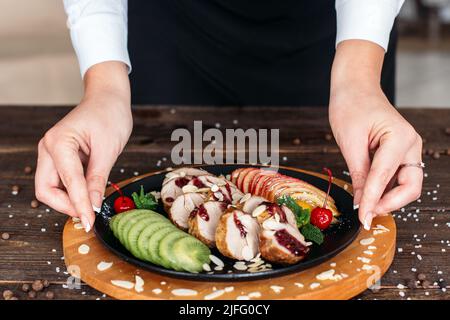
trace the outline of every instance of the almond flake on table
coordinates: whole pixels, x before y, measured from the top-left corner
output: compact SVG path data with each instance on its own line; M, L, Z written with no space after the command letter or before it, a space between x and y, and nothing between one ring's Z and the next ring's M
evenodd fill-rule
M313 290L319 287L320 287L320 283L316 282L314 282L308 287Z
M366 263L364 264L370 263L371 259L364 257L357 257L357 260L359 260L364 263Z
M241 295L237 297L236 300L250 300L250 297L246 295Z
M285 287L275 285L271 285L273 286L270 286L270 290L271 288L275 293L279 294L284 288Z
M360 242L360 244L366 246L372 244L375 240L375 238L371 237L369 238L361 239Z
M366 270L366 271L374 269L373 268L373 266L366 264L364 264L362 268L362 270Z
M119 287L126 289L130 289L134 288L135 284L133 282L122 280L111 280L111 283L116 286Z
M373 251L369 250L366 250L362 252L365 254L368 255L373 255Z
M155 294L159 294L163 292L162 291L160 288L156 288L151 291Z
M198 294L199 293L195 290L189 289L181 288L179 289L175 289L171 291L172 294L176 296L193 296Z
M113 264L113 262L109 262L101 261L102 262L98 263L97 268L99 271L104 271L110 268Z
M134 288L136 292L140 293L144 291L144 283L145 283L143 279L139 275L135 275L135 284Z
M295 285L299 288L304 288L304 285L301 283L296 282L296 283L293 284Z
M263 295L258 291L254 291L256 292L252 292L248 293L248 297L253 298L259 298Z
M204 297L205 300L211 300L217 298L221 296L225 293L225 290L221 289L219 290L213 291L213 292L209 294Z
M89 253L90 249L90 247L88 245L84 244L83 244L79 246L78 251L79 253L84 255Z
M80 229L84 229L84 228L81 223L76 223L73 225L75 229L80 230Z

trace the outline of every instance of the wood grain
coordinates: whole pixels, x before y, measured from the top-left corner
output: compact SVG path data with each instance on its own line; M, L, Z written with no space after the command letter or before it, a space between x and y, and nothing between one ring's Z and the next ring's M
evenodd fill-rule
M0 232L9 232L11 237L9 241L0 240L0 290L9 289L16 290L23 281L29 282L43 278L51 282L58 299L90 299L103 298L101 293L83 284L81 290L69 290L61 287L67 279L61 243L61 236L66 217L43 205L36 209L30 208L30 202L34 197L34 187L33 174L25 174L23 170L26 165L36 166L36 144L47 129L66 114L71 108L22 107L13 106L0 108L0 140ZM160 169L156 164L165 157L169 160L161 162L161 168L170 166L170 134L176 127L192 127L193 119L202 119L205 125L213 126L220 121L221 128L250 127L280 128L280 158L286 156L287 160L280 160L282 164L319 172L324 165L330 166L337 177L349 181L349 177L342 172L347 169L334 141L324 140L324 134L330 132L326 108L245 108L173 107L152 107L137 108L134 113L135 125L133 134L124 152L119 158L111 173L110 180L120 181L132 176L137 172L148 172ZM356 298L367 299L450 299L449 289L445 293L434 283L442 279L449 283L450 265L449 253L450 248L446 242L449 238L449 229L446 224L450 221L450 157L442 154L438 161L429 156L423 156L427 165L421 203L414 202L405 207L405 212L394 212L397 226L397 247L402 248L403 252L396 252L392 266L383 277L381 290L377 292L367 290ZM403 116L414 125L417 131L426 139L425 148L443 151L450 148L450 136L445 134L445 128L449 126L450 109L428 109L399 109ZM398 284L406 285L410 279L415 279L418 273L424 273L433 286L429 289L397 289ZM12 185L18 185L22 188L18 196L11 195ZM292 144L293 138L301 138L300 146ZM416 219L412 217L416 209L420 210ZM399 295L400 290L406 292L404 297ZM413 235L419 236L421 241L417 242ZM424 260L418 260L417 254L421 254ZM232 120L239 120L235 126ZM422 244L422 248L414 247Z

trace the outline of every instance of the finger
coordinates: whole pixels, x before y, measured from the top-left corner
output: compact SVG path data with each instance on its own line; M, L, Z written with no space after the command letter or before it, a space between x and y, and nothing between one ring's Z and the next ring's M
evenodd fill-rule
M394 139L390 139L386 138L380 141L380 146L375 153L371 167L368 175L366 181L361 199L359 211L359 218L365 229L369 230L373 218L375 214L374 211L389 182L396 172L400 164L404 157L405 152L404 145L400 144Z
M89 195L93 208L95 212L100 212L102 202L109 174L114 164L116 158L114 155L106 153L101 147L97 147L99 148L92 149L87 169L86 178Z
M62 190L58 187L61 182L53 162L45 147L41 142L38 148L38 155L35 179L35 188L36 198L40 201L48 205L57 211L75 217L79 217L72 205L66 192Z
M346 161L350 174L352 181L353 192L354 198L354 209L358 209L363 190L370 166L370 157L368 147L368 142L362 139L360 140L352 141L351 145L342 148L342 152Z
M79 215L86 232L89 232L94 222L95 218L89 197L82 164L78 155L78 145L74 140L69 142L63 142L58 145L51 154L60 177L68 193L71 202L76 211Z
M379 215L385 214L396 210L419 198L421 192L423 180L423 171L421 168L413 167L402 167L398 173L398 186L386 193L381 199L376 208L375 213ZM421 161L421 146L416 144L410 149L405 157L404 163L413 163Z

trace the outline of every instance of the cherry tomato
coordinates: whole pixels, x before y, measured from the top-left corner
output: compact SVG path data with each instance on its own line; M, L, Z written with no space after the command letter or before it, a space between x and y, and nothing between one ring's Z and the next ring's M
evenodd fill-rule
M317 207L312 210L310 219L310 223L314 225L320 229L323 230L329 227L333 218L333 214L332 214L331 210L325 208L319 207Z

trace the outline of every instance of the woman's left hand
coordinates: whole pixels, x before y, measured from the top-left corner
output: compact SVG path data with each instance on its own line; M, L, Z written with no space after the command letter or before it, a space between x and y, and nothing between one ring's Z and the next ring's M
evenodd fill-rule
M359 219L366 229L370 228L373 218L398 209L417 199L421 193L423 177L423 171L420 167L422 156L422 139L413 128L397 111L387 99L380 86L382 69L385 52L383 48L372 42L363 40L347 40L338 44L332 70L329 113L330 123L337 142L347 163L352 181L354 193L354 204L359 207ZM401 166L404 164L420 165L418 166Z

